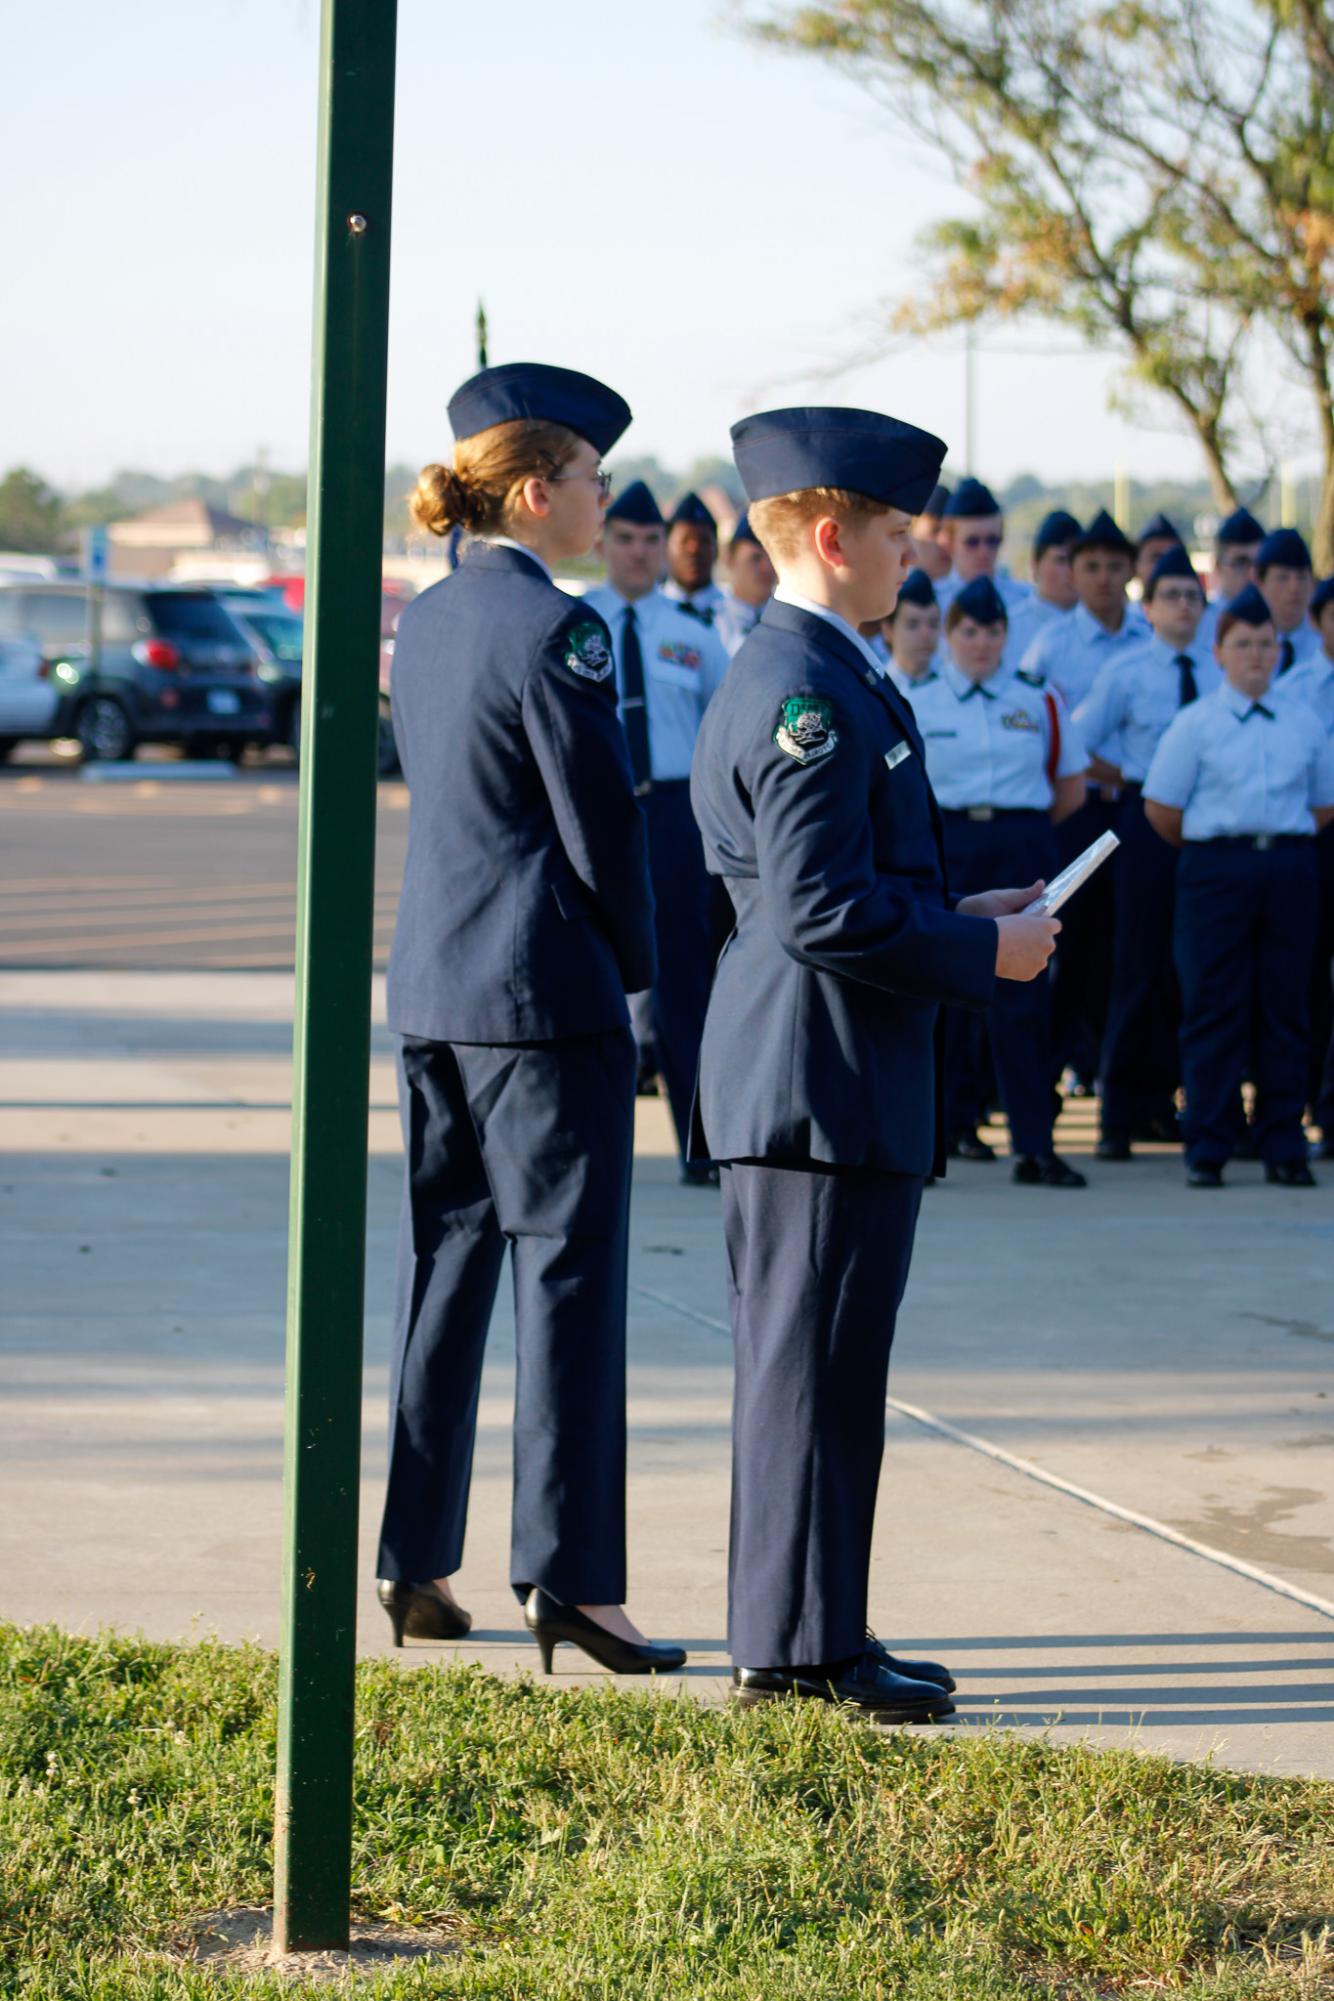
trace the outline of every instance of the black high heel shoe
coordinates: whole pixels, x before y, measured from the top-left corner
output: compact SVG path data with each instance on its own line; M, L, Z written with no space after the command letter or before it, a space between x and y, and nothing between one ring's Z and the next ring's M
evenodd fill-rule
M415 1582L382 1579L377 1581L377 1594L393 1625L395 1647L402 1647L405 1637L442 1641L463 1638L471 1629L471 1615L448 1600L433 1581Z
M607 1670L619 1674L641 1674L673 1671L685 1665L686 1651L675 1644L658 1642L632 1643L608 1631L576 1608L561 1603L535 1586L524 1607L524 1622L538 1644L545 1674L551 1675L553 1649L562 1641L576 1645Z

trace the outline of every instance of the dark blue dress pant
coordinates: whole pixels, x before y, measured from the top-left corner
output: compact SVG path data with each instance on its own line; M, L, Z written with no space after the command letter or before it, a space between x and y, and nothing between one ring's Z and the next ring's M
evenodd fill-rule
M1141 791L1137 784L1123 793L1115 829L1123 846L1115 859L1113 961L1101 1067L1103 1136L1126 1136L1149 1121L1172 1118L1179 1075L1180 992L1173 959L1173 933L1178 851L1154 832L1144 813ZM1061 913L1062 921L1092 886L1088 883Z
M1062 928L1054 963L1052 1006L1053 1067L1056 1078L1069 1066L1086 1082L1095 1079L1105 1034L1108 996L1111 982L1115 923L1115 884L1120 858L1117 854L1096 871L1059 913ZM1114 831L1120 805L1092 791L1086 802L1055 829L1058 869L1063 869L1105 831Z
M1268 1164L1306 1158L1302 1118L1308 1088L1310 976L1317 910L1315 841L1296 837L1259 850L1249 843L1220 840L1185 844L1178 868L1175 949L1182 994L1181 1062L1186 1097L1185 1130L1187 1161L1223 1164L1231 1155L1238 1137L1236 1108L1243 1079L1250 1074L1257 1089L1253 1130L1259 1157Z
M645 1024L650 1029L658 1072L666 1087L682 1162L687 1158L691 1108L715 957L711 881L705 870L702 842L690 805L688 780L675 781L656 781L641 801L647 824L649 863L655 904L658 980L649 997L636 997L635 1025L642 1044Z
M946 1133L971 1129L981 1122L986 1107L991 1061L1015 1155L1042 1159L1052 1152L1053 1105L1051 984L1046 971L1030 982L997 981L994 1003L984 1014L958 1008L944 1009ZM975 821L959 813L944 813L945 850L951 891L962 896L997 887L1018 887L1055 874L1053 831L1047 813L1032 811L1001 815L989 821Z
M390 1395L389 1470L377 1575L415 1581L451 1575L462 1559L484 1347L508 1245L512 1255L516 1340L511 1581L520 1594L537 1584L565 1603L622 1603L625 1597L625 1315L635 1064L633 1037L627 1029L555 1042L517 1045L447 1044L404 1038L399 1060L399 1091L406 1157Z
M1319 907L1312 978L1311 1011L1311 1054L1308 1099L1325 1141L1334 1140L1334 823L1324 828L1316 837Z
M728 1645L737 1666L766 1667L832 1663L861 1653L865 1641L870 1552L883 1443L887 1372L896 1316L906 1282L922 1187L921 1178L818 1168L813 1163L734 1162L722 1170L723 1218L735 1363Z

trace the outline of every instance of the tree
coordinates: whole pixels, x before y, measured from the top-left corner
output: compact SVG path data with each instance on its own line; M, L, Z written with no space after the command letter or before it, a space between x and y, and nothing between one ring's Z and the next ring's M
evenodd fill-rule
M1295 369L1313 404L1325 467L1315 535L1317 567L1334 569L1334 7L1329 0L1240 0L1206 11L1194 0L836 0L836 4L783 7L749 23L764 41L839 62L874 91L895 120L942 154L976 202L975 213L925 232L931 296L899 308L897 326L917 331L989 318L1034 314L1120 346L1135 381L1168 400L1199 440L1216 505L1233 504L1243 369L1263 328Z
M15 467L0 480L0 548L27 553L54 553L62 546L64 525L62 501L36 474L26 467Z

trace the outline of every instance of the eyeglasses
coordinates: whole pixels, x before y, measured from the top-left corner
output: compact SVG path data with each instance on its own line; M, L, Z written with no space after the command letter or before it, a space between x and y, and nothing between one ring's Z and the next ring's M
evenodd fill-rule
M593 481L597 485L600 495L604 498L609 496L612 486L612 477L609 472L600 468L595 471L587 473L549 476L547 484L571 483L587 480Z
M961 545L966 548L1000 548L1004 537L998 533L987 533L989 534L963 536Z
M1195 605L1202 603L1202 591L1197 587L1187 584L1180 587L1160 585L1154 593L1152 602L1163 604L1180 605L1190 604Z

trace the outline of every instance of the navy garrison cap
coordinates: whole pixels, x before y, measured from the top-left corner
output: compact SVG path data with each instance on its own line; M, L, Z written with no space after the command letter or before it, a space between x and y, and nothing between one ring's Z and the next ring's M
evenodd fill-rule
M1155 513L1140 531L1137 545L1141 547L1147 542L1154 540L1169 540L1180 545L1182 539L1178 531L1166 515L1160 511Z
M1071 554L1076 555L1090 549L1101 549L1134 556L1134 547L1111 515L1101 508L1071 546Z
M601 455L609 452L633 420L629 405L615 392L589 375L540 363L512 363L482 370L463 384L449 401L448 416L456 439L466 439L497 424L525 418L562 424L590 443Z
M749 542L758 544L759 539L749 521L748 513L743 511L738 518L731 535L730 542L732 546L742 542Z
M944 508L944 515L948 518L976 518L999 514L1002 510L999 503L986 485L975 478L966 477L950 496Z
M947 449L943 441L918 427L875 411L835 406L804 406L759 413L731 426L734 459L748 500L752 502L821 486L859 493L884 505L917 515L932 493Z
M1047 514L1038 527L1033 544L1033 556L1036 561L1051 548L1067 546L1078 538L1081 532L1079 523L1073 515L1062 509L1056 509Z
M981 576L974 579L957 592L952 603L962 617L966 617L981 625L990 626L1009 621L1004 601L991 578Z
M1262 593L1254 583L1249 583L1223 607L1224 614L1244 623L1256 626L1273 622L1273 615Z
M1159 583L1169 577L1189 578L1198 584L1197 574L1185 547L1178 540L1155 561L1144 588L1145 601L1151 599Z
M1219 545L1249 545L1262 542L1265 532L1262 525L1246 507L1239 507L1226 517L1219 526L1216 539Z
M1313 568L1306 542L1297 530L1289 528L1279 528L1265 536L1256 553L1255 562L1257 572L1262 576L1271 567L1283 567L1301 570Z
M920 512L925 515L937 519L942 518L951 498L951 489L943 483L937 483Z
M688 524L716 529L715 517L696 493L692 490L686 492L677 503L669 518L669 526Z
M938 602L932 581L922 568L913 568L900 588L897 603L901 605L906 602L925 607L935 606Z
M1334 576L1330 576L1321 581L1316 588L1309 608L1310 616L1316 619L1326 606L1334 602Z
M663 525L663 515L651 490L643 480L634 480L607 508L604 520L609 521L621 520L636 525Z

